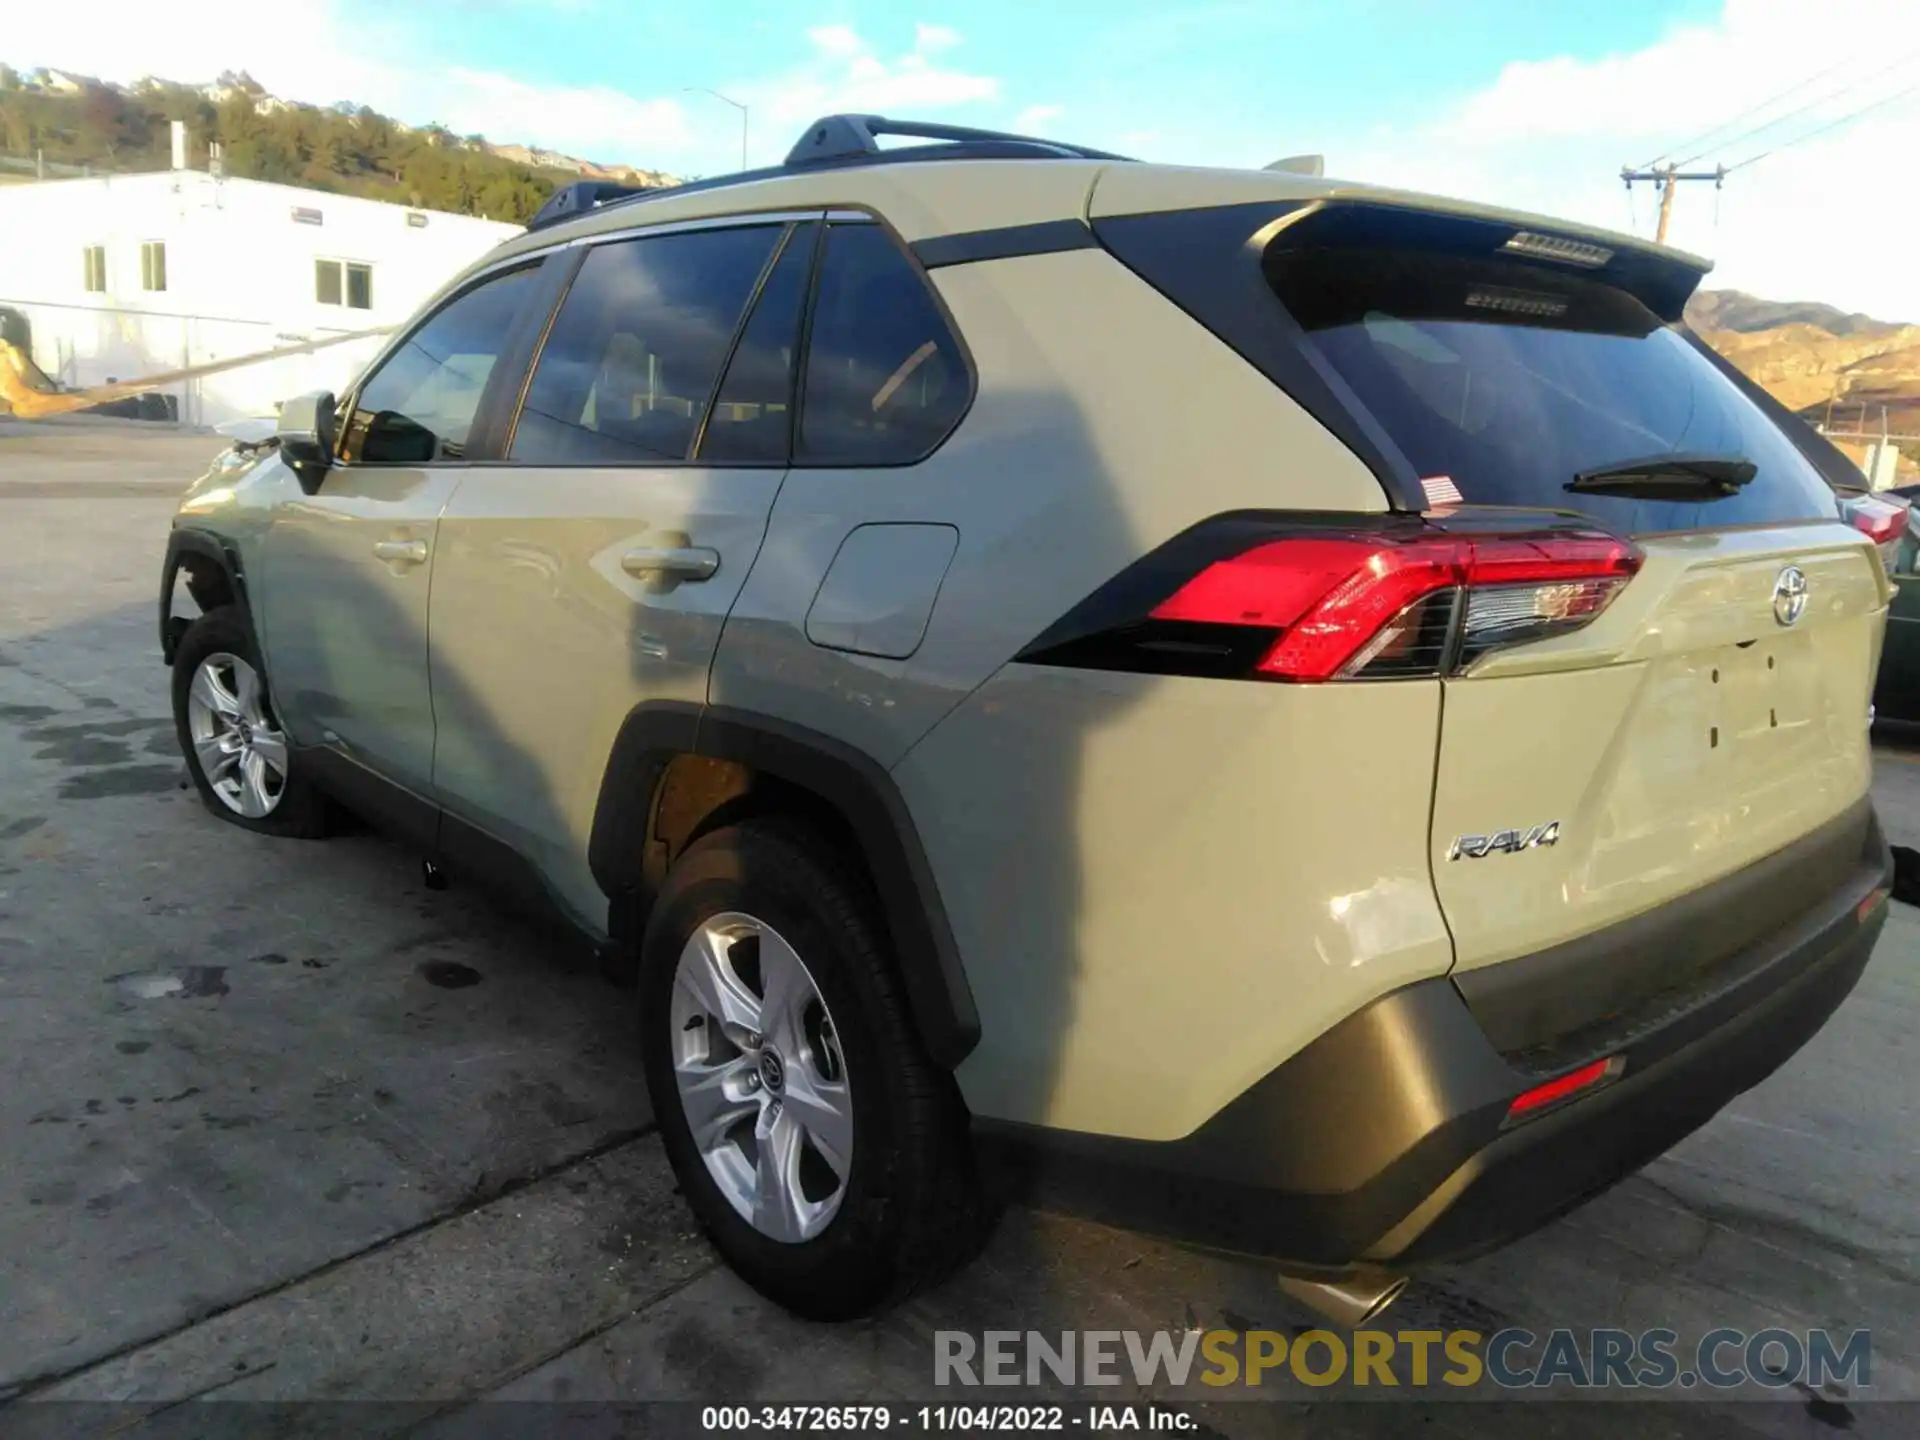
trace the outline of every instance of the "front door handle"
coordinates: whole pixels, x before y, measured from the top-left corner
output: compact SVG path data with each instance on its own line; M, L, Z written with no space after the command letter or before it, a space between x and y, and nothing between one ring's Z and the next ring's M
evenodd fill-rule
M623 570L637 578L658 581L703 581L713 576L719 568L720 557L717 551L705 547L678 546L674 547L637 548L624 553L621 562Z
M405 540L391 539L376 542L372 548L375 557L389 563L399 565L417 565L425 562L428 557L428 547L425 541L419 539Z

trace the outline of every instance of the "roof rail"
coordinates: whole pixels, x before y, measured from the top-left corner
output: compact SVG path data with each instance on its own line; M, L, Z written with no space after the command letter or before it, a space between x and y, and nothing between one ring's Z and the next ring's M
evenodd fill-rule
M627 198L648 193L654 189L667 187L645 187L627 186L612 182L583 180L557 188L526 225L527 230L540 229L587 212L611 200Z
M636 187L601 181L581 181L557 189L526 225L528 232L546 228L608 204L636 203L652 198L718 188L799 173L815 168L965 159L1095 159L1125 161L1128 157L1077 145L1003 132L931 123L892 120L876 115L845 114L825 117L812 123L781 165L659 187ZM883 135L951 142L882 150L876 140Z
M1007 132L925 122L899 121L873 114L837 114L814 121L786 157L786 166L797 167L883 155L876 138L882 135L955 142L996 142L997 146L1021 147L1025 152L1040 157L1122 160L1130 158L1082 146ZM914 158L943 158L940 146L915 150Z

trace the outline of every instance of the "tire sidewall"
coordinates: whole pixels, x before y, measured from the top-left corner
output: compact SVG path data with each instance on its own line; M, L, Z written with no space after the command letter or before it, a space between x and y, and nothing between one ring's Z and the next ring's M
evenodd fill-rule
M890 1073L901 1057L887 1055L885 1008L862 982L861 967L847 960L848 947L876 945L877 935L855 912L819 898L827 887L849 900L837 879L809 862L803 850L773 837L744 829L716 832L686 851L650 919L642 946L639 993L643 1053L649 1088L662 1138L696 1217L729 1260L751 1283L789 1307L810 1314L856 1314L892 1284L886 1269L901 1215L895 1194L903 1118L891 1103ZM674 1077L671 994L680 953L694 930L710 916L727 910L748 914L777 930L801 958L834 1022L851 1093L854 1116L853 1153L841 1206L821 1234L795 1245L759 1233L721 1194L691 1136Z

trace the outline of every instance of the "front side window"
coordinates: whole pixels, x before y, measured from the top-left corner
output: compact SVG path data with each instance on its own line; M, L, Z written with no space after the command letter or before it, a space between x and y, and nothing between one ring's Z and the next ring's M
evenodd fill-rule
M966 407L971 386L961 350L917 268L877 224L848 224L830 227L821 264L805 370L805 390L796 458L813 464L878 465L910 463L929 454L955 425Z
M106 254L104 245L92 245L83 248L83 280L85 291L92 293L103 293L106 289Z
M493 278L465 291L439 309L386 358L360 388L342 426L340 454L347 462L416 464L464 458L468 439L485 387L521 306L526 302L537 266L529 266Z
M142 289L152 292L164 292L167 288L166 249L164 242L149 241L143 242L141 250L142 272Z
M783 231L779 226L760 226L659 235L597 245L588 251L541 352L512 440L510 459L533 464L647 465L681 461L687 458L742 314Z

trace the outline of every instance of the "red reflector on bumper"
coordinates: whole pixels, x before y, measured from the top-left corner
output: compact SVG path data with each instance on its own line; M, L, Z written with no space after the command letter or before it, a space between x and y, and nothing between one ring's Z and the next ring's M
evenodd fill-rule
M1573 1071L1525 1091L1511 1102L1508 1113L1508 1120L1517 1119L1599 1083L1612 1073L1615 1063L1614 1056L1594 1061Z
M1879 887L1869 893L1856 908L1856 917L1858 921L1863 922L1868 919L1875 909L1891 895L1889 888Z

